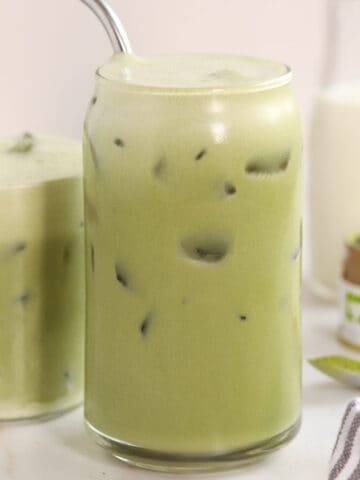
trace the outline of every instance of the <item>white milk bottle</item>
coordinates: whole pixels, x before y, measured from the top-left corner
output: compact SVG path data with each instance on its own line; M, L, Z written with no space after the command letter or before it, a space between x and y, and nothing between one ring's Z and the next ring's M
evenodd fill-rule
M309 171L310 205L311 265L312 285L315 292L329 298L336 298L343 257L345 240L354 232L360 231L360 62L353 62L353 40L356 36L357 23L360 16L360 1L341 0L329 0L328 5L328 35L323 77L323 87L317 96L314 107L310 144L310 164Z

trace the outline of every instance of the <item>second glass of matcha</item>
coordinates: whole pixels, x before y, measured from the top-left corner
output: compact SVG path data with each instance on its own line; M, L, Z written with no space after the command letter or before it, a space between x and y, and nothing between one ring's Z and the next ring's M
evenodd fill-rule
M301 238L301 138L298 108L291 89L291 73L287 66L266 60L242 57L195 55L140 58L119 53L97 72L96 90L87 114L84 139L85 171L87 322L85 413L87 425L99 443L109 447L117 458L145 468L170 471L205 470L233 467L274 450L292 438L299 428L301 381L300 304Z

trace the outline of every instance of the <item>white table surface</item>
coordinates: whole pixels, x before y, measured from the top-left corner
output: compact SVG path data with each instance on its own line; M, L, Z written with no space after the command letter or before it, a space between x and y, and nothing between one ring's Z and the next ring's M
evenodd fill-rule
M327 465L340 421L347 402L357 394L356 390L340 385L318 372L306 363L308 357L342 352L355 356L359 356L338 344L334 336L337 312L332 306L314 301L307 293L304 297L303 319L304 341L303 424L300 433L288 446L259 463L235 471L217 474L186 475L186 479L194 478L264 480L318 480L327 478ZM148 472L124 465L92 442L84 432L81 408L54 420L36 424L0 426L0 480L136 480L179 479L183 476Z

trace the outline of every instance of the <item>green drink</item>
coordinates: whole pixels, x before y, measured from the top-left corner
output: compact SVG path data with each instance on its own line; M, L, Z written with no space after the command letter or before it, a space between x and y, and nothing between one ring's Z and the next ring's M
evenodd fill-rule
M81 149L79 144L70 140L50 138L34 138L27 133L17 144L12 140L1 140L0 145L0 322L0 420L15 420L47 416L71 408L82 401L83 373L84 290L83 213Z
M292 95L287 67L269 61L236 57L197 56L140 58L118 55L99 71L95 96L90 106L85 127L85 183L87 299L87 344L85 414L90 430L121 459L150 468L168 469L201 469L227 467L279 446L295 434L300 416L300 330L301 170L300 163L301 141L298 109Z

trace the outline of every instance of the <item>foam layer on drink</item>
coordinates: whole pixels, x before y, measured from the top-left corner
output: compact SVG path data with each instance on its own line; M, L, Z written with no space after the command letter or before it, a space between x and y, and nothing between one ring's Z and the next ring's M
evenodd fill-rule
M287 66L267 60L248 57L205 55L191 55L138 57L129 55L117 54L112 57L109 63L99 69L99 75L109 80L119 81L128 86L157 87L176 89L231 88L260 88L271 83L278 85L289 80L290 71Z
M40 139L26 133L17 141L12 138L0 140L0 189L8 187L31 185L53 180L76 176L80 176L82 172L81 153L81 143L72 140L48 136Z

